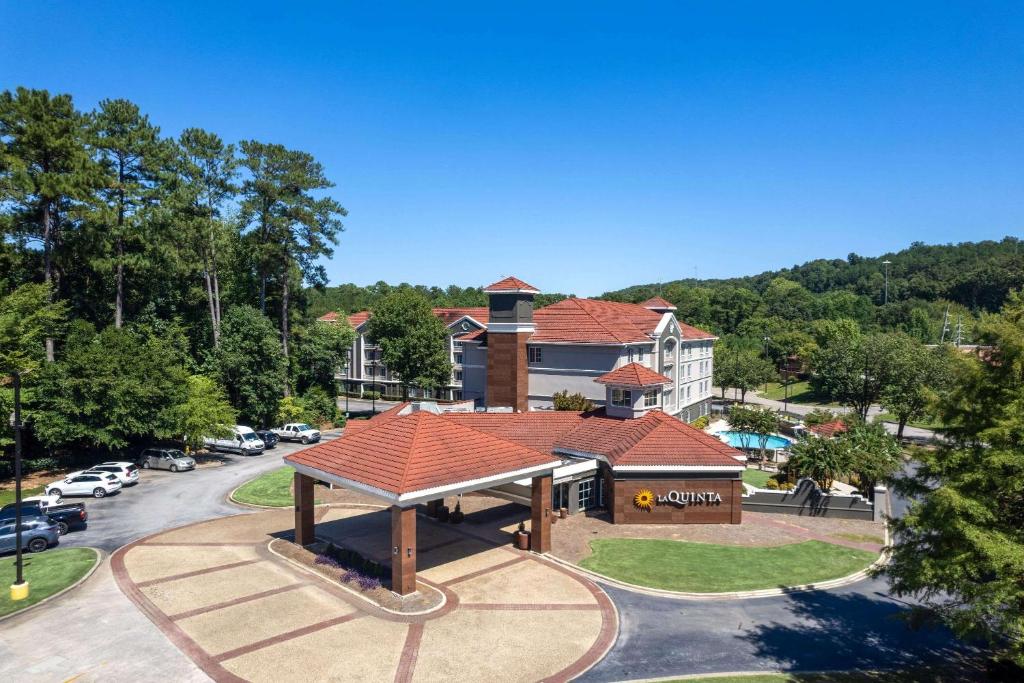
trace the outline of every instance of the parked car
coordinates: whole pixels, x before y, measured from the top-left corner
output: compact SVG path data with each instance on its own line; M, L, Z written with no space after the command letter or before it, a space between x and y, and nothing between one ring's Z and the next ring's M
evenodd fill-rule
M221 438L208 437L204 439L205 445L212 451L222 451L233 452L243 455L261 455L265 448L265 444L250 427L237 425L232 428L229 436Z
M304 444L319 442L321 436L320 431L305 423L289 423L280 428L272 430L281 440L288 441L298 441Z
M107 473L89 473L81 472L70 475L64 479L53 483L47 486L45 491L48 496L59 496L90 495L97 498L101 498L121 490L122 486L116 475Z
M93 467L88 471L100 471L115 474L124 486L133 486L138 483L139 477L138 467L135 463L124 461L113 461L102 463Z
M21 505L22 517L47 516L57 524L59 534L63 535L72 530L85 529L87 525L88 515L84 503L67 503L55 496L40 496L23 499ZM16 503L11 503L0 508L0 524L15 518L16 514Z
M57 523L44 515L22 517L21 524L21 548L30 552L41 552L58 543L59 532ZM11 552L16 550L17 537L15 532L16 520L12 518L0 520L0 552Z
M280 439L272 430L256 430L255 433L263 442L267 450L273 449L279 443Z
M169 448L148 448L142 452L140 460L141 467L145 469L162 469L174 472L194 470L196 466L195 460L180 450Z

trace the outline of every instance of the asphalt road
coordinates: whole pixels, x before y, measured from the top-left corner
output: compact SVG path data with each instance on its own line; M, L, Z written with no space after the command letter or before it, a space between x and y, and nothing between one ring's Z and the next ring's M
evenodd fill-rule
M110 552L137 539L160 531L198 521L244 512L239 507L226 503L226 496L230 491L261 473L283 465L282 458L289 453L309 447L300 444L283 442L260 456L245 456L222 454L224 465L204 467L192 471L175 473L162 470L140 470L139 484L121 489L120 493L101 499L86 497L66 497L68 501L85 501L89 517L87 530L71 532L61 538L60 547L91 546ZM336 433L323 435L324 442L338 437Z
M845 669L893 669L925 664L948 663L962 657L976 657L978 650L959 641L946 629L911 630L899 616L906 613L910 604L889 595L886 579L868 579L836 590L803 592L768 598L714 601L675 600L641 594L603 585L619 611L620 623L618 639L607 656L579 680L597 682L736 671L815 671ZM907 501L894 495L891 512L898 516L906 512ZM908 471L917 466L907 463Z

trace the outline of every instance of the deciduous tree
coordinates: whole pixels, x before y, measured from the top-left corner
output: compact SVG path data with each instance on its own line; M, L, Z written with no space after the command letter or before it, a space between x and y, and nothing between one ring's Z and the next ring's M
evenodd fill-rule
M367 334L381 348L381 359L387 368L398 375L402 384L403 398L407 398L409 386L413 384L429 389L446 384L451 376L452 369L447 346L448 331L443 322L433 314L429 301L421 295L409 289L398 289L382 299L374 308L368 322Z
M229 309L222 320L221 343L211 354L210 371L226 389L231 403L238 411L241 420L257 425L268 425L275 420L286 377L286 362L273 323L257 310L249 306L241 305Z
M914 501L905 517L895 520L892 561L884 570L896 595L913 595L922 603L913 613L924 618L938 617L960 635L985 636L994 650L1024 667L1024 436L1024 296L1012 294L1001 316L984 317L978 329L978 341L991 347L972 362L955 366L953 389L939 401L938 413L948 428L938 449L918 453L920 468L897 481L896 488Z
M171 417L175 436L181 439L186 446L197 449L203 445L204 437L224 437L230 433L230 426L236 424L237 412L231 405L223 388L212 378L201 375L191 375L187 379L185 396L182 402L172 408Z

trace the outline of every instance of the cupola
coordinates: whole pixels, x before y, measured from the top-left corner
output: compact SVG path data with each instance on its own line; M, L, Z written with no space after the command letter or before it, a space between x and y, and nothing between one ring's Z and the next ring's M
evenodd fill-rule
M638 363L630 363L597 378L593 381L606 385L606 414L613 417L634 418L641 417L651 410L662 408L662 390L665 385L670 385L672 380Z

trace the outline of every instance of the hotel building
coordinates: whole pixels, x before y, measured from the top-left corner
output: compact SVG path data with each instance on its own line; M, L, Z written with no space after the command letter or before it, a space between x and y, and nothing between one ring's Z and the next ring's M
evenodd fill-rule
M558 392L581 393L599 406L616 397L608 397L594 379L634 362L669 379L665 385L649 390L647 400L664 412L688 422L710 413L714 336L675 318L676 307L659 296L639 304L572 298L533 311L532 300L539 290L511 276L484 289L490 300L489 307L433 309L452 331L447 344L454 371L449 385L436 392L412 387L411 398L438 398L444 400L474 400L479 406L488 405L488 369L508 364L493 359L507 358L509 346L494 334L512 333L525 344L526 362L519 370L525 375L510 380L525 383L527 404L519 409L552 409L552 396ZM347 391L362 394L373 389L390 398L401 396L400 380L381 363L379 348L365 334L369 313L364 311L347 317L357 334L350 352L351 361L340 377ZM320 320L336 321L337 313L329 313Z

